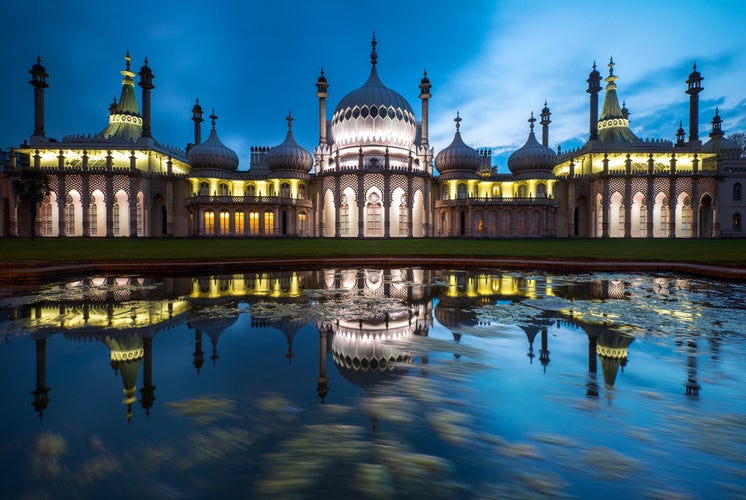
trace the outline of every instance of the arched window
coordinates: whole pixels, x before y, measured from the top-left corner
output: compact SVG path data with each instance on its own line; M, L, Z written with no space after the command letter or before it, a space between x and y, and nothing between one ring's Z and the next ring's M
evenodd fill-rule
M268 184L267 192L267 196L273 197L274 195L275 197L274 184L269 183L271 184Z
M199 187L199 195L202 196L209 196L209 183L207 182L200 182Z
M244 212L240 211L234 212L234 233L238 235L243 235L245 230L244 221Z
M547 192L546 185L543 183L539 183L536 187L536 197L539 198L546 198L547 196Z
M287 183L282 183L280 187L280 194L281 198L290 198L290 185Z
M229 189L228 184L224 183L220 183L218 187L218 195L221 196L229 196Z
M230 234L230 215L228 211L221 211L219 215L220 229L220 235L226 235Z
M380 197L377 192L373 192L368 196L367 211L367 221L368 235L373 236L382 236L382 206L380 201Z
M256 186L253 184L248 184L246 188L246 192L247 196L254 197L256 196Z
M733 201L741 201L741 197L742 187L741 183L735 183L733 186Z
M342 194L340 201L340 236L349 236L349 220L350 212L348 200L346 195Z
M138 236L143 236L143 208L142 201L138 198L136 208L136 223L137 227L136 230Z
M501 195L500 187L496 185L493 185L492 188L491 193L493 197L500 197Z
M466 184L462 183L457 185L457 195L458 199L466 199L467 195L467 188Z
M528 197L527 196L527 186L525 185L520 185L518 188L517 193L517 197L522 198Z
M739 213L735 213L732 218L732 229L735 231L740 231L741 229L741 214Z
M647 235L647 231L648 211L646 198L643 198L641 202L640 208L639 219L639 234L642 238Z
M39 218L40 216L41 234L43 236L52 236L52 205L49 196L46 196L41 206L40 213Z
M270 211L265 211L264 216L264 235L272 235L274 232L274 213Z
M214 211L207 211L203 214L204 230L204 234L209 235L214 235Z
M251 235L255 235L259 234L259 212L255 211L249 212L249 232Z
M65 232L66 236L70 236L74 235L75 225L75 211L74 202L72 196L68 194L66 198L65 213Z
M445 184L441 186L441 199L444 200L448 200L449 198L449 186Z
M89 209L89 228L90 236L97 236L97 206L95 202L90 204Z
M298 190L297 195L298 199L305 199L306 197L306 189L304 184L300 184L298 187Z
M298 234L301 236L306 236L307 228L307 214L304 212L302 212L298 214Z
M409 211L407 203L407 199L406 195L403 195L401 201L399 209L399 236L408 236L408 229Z

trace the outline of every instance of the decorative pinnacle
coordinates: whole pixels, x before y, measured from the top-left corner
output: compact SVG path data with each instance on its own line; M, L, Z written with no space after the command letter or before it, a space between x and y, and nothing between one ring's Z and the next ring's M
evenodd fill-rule
M126 70L129 71L130 71L130 66L131 58L128 50L127 50L125 58L126 62Z
M534 117L533 111L532 111L529 119L528 120L529 124L530 122L530 129L531 133L533 133L534 127L534 123L536 120Z
M377 42L375 36L375 31L373 31L373 36L371 41L372 49L370 56L371 59L371 63L374 67L377 63L377 55L376 48Z
M289 131L292 131L292 123L294 119L291 114L291 112L289 109L288 113L288 117L287 115L286 119L288 123L288 127Z
M609 75L612 76L613 76L613 68L615 65L615 63L613 61L613 57L610 57L610 61L608 65L609 69Z
M459 111L457 111L457 115L455 119L454 118L454 122L456 122L456 128L457 132L459 131L460 127L460 123L462 120L460 117Z
M214 107L212 110L212 114L208 116L211 119L212 129L214 132L216 124L216 119L217 121L218 117L215 113Z

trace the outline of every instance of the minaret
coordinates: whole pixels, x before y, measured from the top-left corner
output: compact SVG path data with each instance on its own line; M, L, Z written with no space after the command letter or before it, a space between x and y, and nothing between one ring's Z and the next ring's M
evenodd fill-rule
M684 146L685 132L683 128L683 124L680 120L680 126L676 134L676 140L677 138L676 146Z
M155 77L149 67L147 58L145 58L144 64L141 68L138 74L140 80L138 84L142 89L142 115L143 123L142 136L148 138L152 138L151 129L151 101L150 94L151 90L155 88L152 82Z
M686 92L690 97L690 116L689 139L689 143L699 143L698 130L698 125L699 101L698 94L704 89L700 86L703 79L697 70L696 61L693 65L693 69L686 82L688 86Z
M711 123L712 127L712 131L709 135L712 139L713 151L719 152L720 148L721 139L724 135L722 131L722 120L719 114L719 110L716 106L716 111Z
M193 117L192 115L192 120L194 123L194 145L197 145L201 143L201 124L203 121L202 114L203 116L203 111L199 103L199 99L196 99L196 102L192 109Z
M203 365L204 361L204 352L202 349L202 330L195 330L195 350L193 354L193 364L196 369L198 376Z
M621 111L622 117L626 120L630 119L629 118L629 114L630 114L628 109L626 106L626 101L623 100Z
M600 73L597 71L595 61L593 64L593 68L587 80L588 86L587 93L590 93L590 128L589 140L598 140L598 94L602 89L601 84L600 86L601 78Z
M429 144L429 137L428 139L429 131L429 112L428 108L429 99L432 97L430 91L432 87L430 81L427 77L427 73L425 69L423 77L420 83L420 93L419 97L422 101L422 114L421 137L421 145L426 148Z
M317 394L319 395L322 405L329 391L328 381L329 382L326 371L327 338L328 334L332 332L332 329L330 325L323 325L319 328L320 338L320 349L319 376L317 379Z
M34 131L32 136L37 137L45 137L45 123L44 100L44 89L50 86L45 82L48 75L45 69L41 64L41 59L37 56L37 62L30 71L32 78L29 82L34 88Z
M547 105L547 101L545 100L544 107L541 112L541 119L540 123L542 126L542 145L545 147L549 147L549 125L551 122L550 117L551 113Z
M316 84L317 88L317 96L319 99L319 144L327 144L327 137L326 100L328 96L327 92L329 85L326 78L325 79L323 68Z

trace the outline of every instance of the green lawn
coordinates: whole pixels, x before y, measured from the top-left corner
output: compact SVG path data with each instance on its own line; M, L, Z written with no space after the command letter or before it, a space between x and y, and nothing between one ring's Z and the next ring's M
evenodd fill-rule
M500 257L563 259L624 260L714 263L746 265L746 240L638 240L611 239L493 240L440 239L394 240L275 239L136 239L70 238L52 239L2 238L0 242L0 261L77 261L81 262L123 260L205 260L239 258L302 257L319 257L331 260L335 257L363 256L372 258L386 256Z

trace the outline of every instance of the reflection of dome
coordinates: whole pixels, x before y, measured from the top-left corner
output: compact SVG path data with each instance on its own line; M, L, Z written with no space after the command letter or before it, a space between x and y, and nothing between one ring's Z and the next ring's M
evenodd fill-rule
M283 143L270 149L267 155L267 163L271 171L297 171L303 173L308 173L311 169L313 165L313 157L308 151L300 146L295 140L292 133L292 117L289 112L287 119L288 121L288 130L287 135Z
M481 163L481 157L479 153L476 149L470 147L463 142L459 131L461 118L457 114L456 120L456 132L453 140L450 145L438 153L435 160L437 169L441 174L447 171L458 170L465 170L476 171L479 167Z
M340 146L370 143L410 147L414 141L416 133L416 119L410 105L401 95L385 86L380 79L376 71L377 55L375 48L377 43L374 37L372 43L371 62L372 66L369 78L363 86L347 94L338 104L333 115L331 125L332 136L335 143Z
M605 384L610 387L614 386L617 373L620 366L625 366L628 358L628 347L634 340L634 338L626 335L616 333L605 329L598 337L597 342L596 351L601 361L604 379Z
M550 172L556 162L556 153L551 149L540 144L536 138L533 129L535 119L532 114L529 120L531 124L530 129L530 133L526 142L522 147L511 154L508 160L508 165L510 170L513 174L517 174L528 171L545 170Z
M239 160L235 152L226 146L219 139L215 127L215 122L217 118L213 109L213 114L209 116L212 120L212 130L208 139L201 143L190 148L187 154L188 161L193 169L217 169L234 171L238 168Z
M110 351L111 365L117 371L121 373L124 390L124 398L122 403L128 406L128 419L131 419L132 415L131 406L137 399L135 395L136 389L137 378L144 354L143 341L139 335L133 334L119 336L113 336L107 335L104 339L104 343L109 347Z

